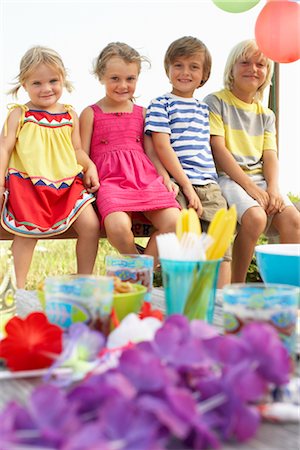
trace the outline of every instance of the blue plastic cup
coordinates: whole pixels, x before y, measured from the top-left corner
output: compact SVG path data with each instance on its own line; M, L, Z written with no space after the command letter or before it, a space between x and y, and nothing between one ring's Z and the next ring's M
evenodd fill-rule
M166 310L166 315L177 314L184 314L190 319L201 319L211 323L213 322L213 316L217 282L220 263L220 260L198 261L180 261L176 260L160 259L162 270L163 285L165 294Z

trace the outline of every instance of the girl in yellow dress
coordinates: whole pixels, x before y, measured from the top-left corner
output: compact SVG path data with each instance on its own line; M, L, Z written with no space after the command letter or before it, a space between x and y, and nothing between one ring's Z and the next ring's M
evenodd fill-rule
M21 60L17 85L9 92L15 96L21 86L27 91L30 101L24 105L12 105L0 137L0 199L1 225L8 231L15 234L12 247L18 288L24 288L34 249L38 239L63 233L72 224L78 235L76 251L78 273L87 274L92 272L98 248L99 230L99 221L91 204L94 200L93 194L99 187L98 175L94 164L81 148L78 121L78 116L70 106L58 103L64 87L70 92L73 86L67 79L67 73L61 58L53 49L37 46L28 50Z

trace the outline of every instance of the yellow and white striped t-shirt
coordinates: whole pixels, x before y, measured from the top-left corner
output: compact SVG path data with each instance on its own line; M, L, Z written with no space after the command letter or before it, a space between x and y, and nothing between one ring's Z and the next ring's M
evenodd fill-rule
M265 150L270 150L277 151L275 121L275 116L272 110L263 106L261 102L246 103L237 98L227 88L207 96L204 101L209 106L210 114L210 134L224 137L226 146L242 169L249 175L253 175L262 174L262 155ZM225 174L219 171L219 175Z

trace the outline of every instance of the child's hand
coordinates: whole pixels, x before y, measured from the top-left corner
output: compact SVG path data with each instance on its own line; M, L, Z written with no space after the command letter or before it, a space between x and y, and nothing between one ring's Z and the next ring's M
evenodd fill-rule
M198 217L202 217L201 216L203 212L203 207L200 200L195 191L192 185L191 184L186 186L182 187L183 192L188 201L188 208L193 208L196 210Z
M280 194L278 190L276 189L267 188L267 190L269 197L269 203L267 207L266 212L268 215L272 215L281 212L285 209L285 206L284 201Z
M171 180L170 179L168 180L164 180L164 184L169 192L174 192L176 198L177 194L178 196L179 190L179 186Z
M263 189L259 187L254 183L250 183L252 184L248 187L247 187L246 191L251 197L255 199L266 212L269 204L269 194Z
M95 164L90 164L84 174L84 184L86 188L89 193L94 193L99 189L100 185L99 181L98 174Z

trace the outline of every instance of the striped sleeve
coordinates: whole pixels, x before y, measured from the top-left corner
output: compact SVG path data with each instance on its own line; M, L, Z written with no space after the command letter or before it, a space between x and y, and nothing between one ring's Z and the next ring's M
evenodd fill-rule
M268 108L266 112L268 113L265 116L265 130L264 135L263 150L273 150L277 151L276 132L276 124L275 115L273 111Z
M167 110L167 103L163 97L159 97L159 98L152 100L148 108L147 109L145 123L145 133L150 136L152 132L158 132L162 133L171 134L170 123L169 116Z
M219 99L215 95L211 94L206 97L205 96L204 102L208 105L209 109L209 117L210 133L211 135L220 136L225 136L225 131L223 119L221 113L221 103Z

